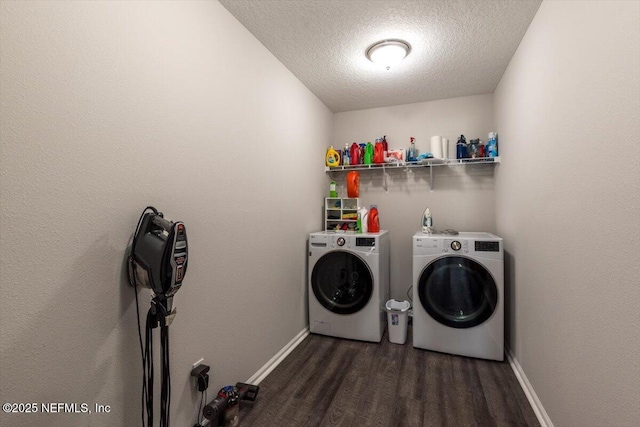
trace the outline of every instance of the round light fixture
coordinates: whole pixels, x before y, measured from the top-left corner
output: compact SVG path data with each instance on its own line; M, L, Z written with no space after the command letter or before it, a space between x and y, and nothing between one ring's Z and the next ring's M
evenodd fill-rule
M369 60L376 64L384 66L388 70L393 66L397 65L411 52L411 45L405 41L397 39L388 39L375 43L366 50L366 55Z

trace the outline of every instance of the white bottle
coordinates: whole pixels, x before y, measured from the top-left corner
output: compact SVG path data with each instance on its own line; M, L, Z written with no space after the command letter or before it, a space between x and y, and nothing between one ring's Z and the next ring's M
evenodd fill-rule
M361 217L361 229L362 233L367 233L368 231L368 215L369 213L367 207L363 207L358 209Z
M431 234L432 232L432 225L433 227L432 217L429 208L427 207L423 214L422 221L422 232L425 234Z
M345 165L346 166L350 164L349 145L347 142L345 145L345 148L343 154L343 165Z

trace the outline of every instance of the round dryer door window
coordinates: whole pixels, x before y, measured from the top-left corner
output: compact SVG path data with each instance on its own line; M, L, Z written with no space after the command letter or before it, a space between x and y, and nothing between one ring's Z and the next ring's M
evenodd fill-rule
M418 290L420 302L429 315L442 324L456 328L470 328L482 323L491 317L496 308L498 299L497 286L490 273L479 263L471 259L462 257L453 256L440 258L430 264L423 270L419 280Z
M357 255L343 251L333 251L322 256L316 263L312 271L311 282L313 292L316 298L326 309L338 314L350 314L355 313L364 308L372 296L373 288L373 276L367 264Z

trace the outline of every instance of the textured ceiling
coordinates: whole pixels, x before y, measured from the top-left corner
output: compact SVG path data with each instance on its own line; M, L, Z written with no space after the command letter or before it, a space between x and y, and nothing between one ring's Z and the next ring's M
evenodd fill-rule
M414 1L392 0L218 0L333 112L340 112L493 92L542 0L433 0ZM411 43L412 52L400 65L388 71L373 64L365 56L365 50L376 41L398 37Z

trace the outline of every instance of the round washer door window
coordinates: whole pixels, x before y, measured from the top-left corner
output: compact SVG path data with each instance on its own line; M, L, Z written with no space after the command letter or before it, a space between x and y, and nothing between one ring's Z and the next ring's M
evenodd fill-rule
M338 314L350 314L355 313L364 308L371 298L373 291L373 279L371 271L364 261L356 255L345 251L333 251L324 255L316 262L311 275L311 287L316 298L326 309Z
M480 264L473 260L466 258L454 256L440 258L425 267L420 277L418 288L420 302L431 317L444 325L456 328L470 328L478 325L490 318L496 308L498 300L497 286L490 273Z

